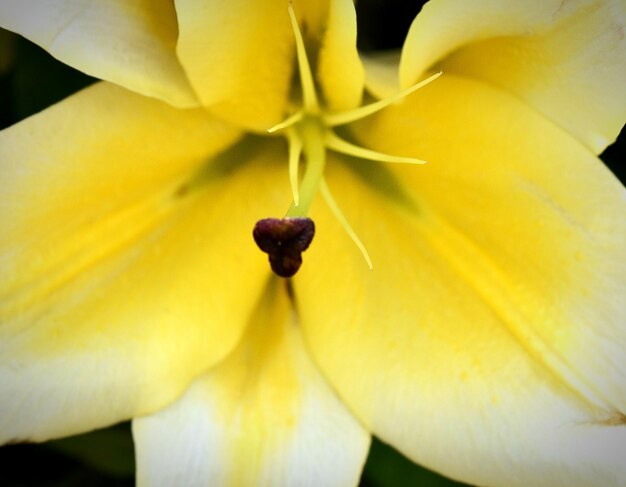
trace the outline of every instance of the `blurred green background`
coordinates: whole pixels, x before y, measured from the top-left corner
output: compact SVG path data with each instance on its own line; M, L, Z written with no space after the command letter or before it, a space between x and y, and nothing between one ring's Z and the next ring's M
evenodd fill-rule
M124 423L107 429L43 444L22 444L0 447L0 486L134 486L134 460L132 440L129 423ZM45 108L93 82L91 78L58 62L41 49L16 35L0 30L0 128L4 128ZM359 24L359 48L365 51L400 47L411 21L420 9L423 2L407 0L360 0L357 4ZM387 445L374 439L361 482L362 487L412 486L427 487L464 486L415 465ZM619 140L601 156L604 161L624 182L625 138L623 130Z

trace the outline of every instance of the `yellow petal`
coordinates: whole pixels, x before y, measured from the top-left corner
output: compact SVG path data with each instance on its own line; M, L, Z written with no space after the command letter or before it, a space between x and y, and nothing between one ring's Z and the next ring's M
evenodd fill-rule
M305 38L305 41L314 42L319 42L323 34L325 28L328 22L329 8L330 3L335 0L296 0L293 4L301 32Z
M356 46L357 29L355 8L352 0L330 0L328 19L319 54L318 69L319 80L324 97L330 109L339 111L351 109L360 105L364 84L364 69L359 57Z
M370 272L351 241L321 202L312 208L317 234L294 284L305 335L316 362L351 409L376 434L417 461L453 477L478 485L562 486L622 486L626 471L623 453L626 446L626 333L624 322L626 259L626 199L623 187L584 146L511 95L479 82L446 75L400 103L363 122L355 130L356 138L383 152L428 159L429 164L418 167L384 167L355 160L345 167L328 160L328 185L369 252L375 268Z
M621 0L574 0L566 2L558 0L515 0L504 3L498 0L483 0L479 2L456 2L452 0L434 0L427 4L412 25L404 47L401 66L401 83L408 87L435 64L446 73L452 73L481 80L514 94L568 131L597 153L615 140L623 124L626 105L624 90L626 83L626 6Z
M381 99L390 97L400 91L399 74L400 50L391 50L389 51L376 51L361 55L365 72L365 86L368 92L377 98Z
M239 338L269 271L250 234L257 219L283 211L284 200L275 196L288 194L289 187L284 166L277 163L287 150L281 145L243 141L225 151L239 133L208 118L204 110L179 110L103 82L80 93L0 134L0 276L0 427L1 441L24 438L38 440L75 433L153 411L172 400L202 371L227 354Z
M211 0L176 0L180 34L177 50L182 63L201 101L220 117L259 131L263 131L279 122L284 112L294 65L294 38L288 15L287 0L235 0L227 3Z
M118 0L102 2L82 0L8 0L0 3L0 26L16 32L36 43L63 62L88 74L120 85L141 94L158 98L179 107L191 107L199 104L176 57L175 46L177 37L176 14L173 6L169 0Z
M322 377L308 356L287 295L284 280L273 279L250 321L247 334L235 351L220 365L196 380L181 399L162 412L133 421L133 431L137 455L139 485L290 486L345 486L357 484L369 445L369 434L351 415Z

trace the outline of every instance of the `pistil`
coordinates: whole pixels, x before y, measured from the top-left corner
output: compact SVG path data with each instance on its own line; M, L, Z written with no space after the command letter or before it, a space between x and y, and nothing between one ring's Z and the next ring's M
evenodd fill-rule
M341 138L333 131L333 127L350 123L374 113L400 100L439 77L442 73L437 73L391 97L354 109L338 113L324 113L320 107L310 64L306 52L304 42L292 5L288 8L295 39L297 59L302 97L302 108L280 123L269 129L269 133L281 132L286 136L289 146L289 176L293 200L284 218L268 218L258 221L253 233L258 246L268 254L272 270L281 277L291 277L299 268L302 262L301 252L308 248L315 231L314 222L307 217L316 194L320 193L329 208L362 254L371 270L373 266L365 246L351 226L332 195L324 177L327 149L360 159L387 163L424 164L420 159L385 154L353 144ZM299 167L302 160L305 165L305 173L300 182Z
M299 269L302 263L301 253L309 247L315 232L315 226L311 218L286 218L282 219L268 218L257 222L253 231L253 236L259 248L268 255L270 265L275 274L285 278L292 277Z

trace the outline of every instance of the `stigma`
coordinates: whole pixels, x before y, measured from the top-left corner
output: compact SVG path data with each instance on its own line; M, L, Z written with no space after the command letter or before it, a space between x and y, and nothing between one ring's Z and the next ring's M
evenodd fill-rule
M259 248L268 255L271 268L276 275L285 278L293 277L302 264L302 252L308 248L313 238L315 231L315 225L310 218L287 217L282 219L270 218L259 220L256 224L253 231L253 237Z

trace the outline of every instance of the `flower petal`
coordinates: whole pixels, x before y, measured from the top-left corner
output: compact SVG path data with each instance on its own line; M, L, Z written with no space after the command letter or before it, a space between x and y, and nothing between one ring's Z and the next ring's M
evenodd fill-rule
M279 122L284 113L294 64L294 38L288 15L287 2L283 0L236 0L226 3L213 0L175 0L178 14L180 34L177 50L182 63L201 101L220 117L259 131L263 131Z
M623 95L626 78L626 8L623 1L615 0L516 0L503 3L498 0L485 0L459 3L453 0L433 0L425 6L412 25L403 50L400 75L403 86L410 85L435 64L445 72L475 78L509 91L564 128L597 153L615 140L623 124L623 116L626 111L626 99Z
M339 111L355 108L360 104L363 92L365 73L356 48L357 29L355 8L352 0L330 0L327 24L323 36L319 54L318 69L319 82L326 101L331 110Z
M294 283L305 335L316 362L352 410L376 434L419 462L471 484L523 486L618 486L626 476L626 387L626 332L624 326L626 259L625 190L609 171L576 140L507 93L477 81L445 75L430 85L354 128L356 136L376 150L427 159L427 166L386 168L361 161L328 165L328 180L338 202L370 253L375 268L371 272L339 225L322 205L312 208L318 234Z
M365 72L365 86L369 93L375 97L381 99L390 97L400 91L399 74L400 50L390 50L388 51L376 51L361 55Z
M351 415L323 379L311 361L305 348L283 285L287 282L273 279L250 322L247 335L232 355L214 369L197 379L184 396L170 407L156 414L135 420L133 426L137 455L139 485L173 485L202 486L206 485L331 486L356 485L367 454L370 436Z
M5 28L15 31L41 46L58 59L88 74L120 85L141 94L158 98L179 107L197 106L198 102L176 57L175 48L177 36L176 13L170 0L118 0L103 2L95 2L87 0L5 0L0 3L0 24Z
M102 426L139 414L148 413L174 399L200 372L225 356L238 340L269 271L250 235L256 219L282 211L284 201L277 201L276 192L290 193L285 169L275 162L284 156L285 147L244 141L224 152L239 133L210 119L202 109L183 111L102 82L21 123L0 133L0 276L0 384L0 441L15 439L41 440Z

